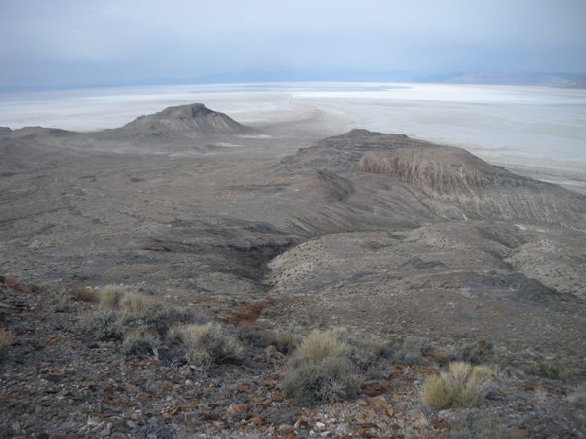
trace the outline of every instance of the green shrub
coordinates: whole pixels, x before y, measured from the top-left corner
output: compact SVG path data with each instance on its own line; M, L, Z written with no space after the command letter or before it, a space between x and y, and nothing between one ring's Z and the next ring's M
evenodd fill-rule
M480 339L475 342L464 345L458 352L452 354L451 361L462 361L477 365L493 361L496 354L492 343L484 339Z
M426 338L417 336L395 336L387 342L383 344L378 344L374 346L375 353L384 358L392 359L393 361L409 365L419 365L423 363L423 356L428 356L432 355L433 349L430 343Z
M424 383L422 393L422 402L427 406L436 409L442 409L450 407L466 407L474 404L478 401L489 373L488 368L479 366L473 366L467 363L461 362L456 362L449 365L449 370L442 372L438 375L428 377Z
M351 350L348 345L340 341L331 333L314 332L298 347L293 356L284 377L283 388L285 396L303 405L314 405L320 403L331 403L352 398L358 393L358 383L354 375L353 365L347 357Z
M68 293L64 291L61 291L57 293L56 298L56 304L54 307L54 311L57 313L66 313L70 312L71 308L71 307L69 303L71 297Z
M170 328L178 324L191 322L193 318L192 314L187 311L177 308L164 306L151 302L139 311L135 312L129 312L121 313L120 317L121 323L124 327L135 329L145 329L161 337L165 337Z
M538 376L543 378L554 379L560 379L560 373L559 369L554 366L541 362L537 366L532 369L533 373Z
M297 345L297 339L293 334L289 333L276 333L271 343L271 344L275 346L278 352L286 355L294 351Z
M80 324L83 331L99 340L117 340L121 339L124 333L124 327L118 317L117 313L111 310L98 310L92 313L89 313L82 317Z
M122 353L129 356L132 355L140 357L147 357L158 356L157 349L160 343L156 336L147 331L137 330L138 331L133 331L125 336L122 346Z
M335 357L324 358L321 362L314 364L309 363L291 370L287 373L283 385L283 390L286 397L295 400L298 404L311 406L320 403L332 403L349 399L357 395L358 391L358 384L353 374L352 365L347 359Z
M137 293L115 293L107 293L109 306L115 306L119 309L104 309L98 310L83 317L80 324L82 330L100 340L120 340L125 333L138 330L149 332L158 337L165 337L172 326L193 321L193 315L184 310L155 303L149 298Z
M8 358L8 354L10 347L14 342L15 338L11 330L7 329L0 329L0 361L4 361Z
M179 340L185 349L185 357L188 363L196 366L207 367L213 364L234 363L238 363L242 361L244 353L244 348L234 336L227 334L225 330L221 325L214 323L199 325L195 324L178 327L174 329L170 335L171 342Z
M449 357L447 353L443 350L441 349L437 349L433 352L432 357L435 362L441 366L448 366L449 362Z

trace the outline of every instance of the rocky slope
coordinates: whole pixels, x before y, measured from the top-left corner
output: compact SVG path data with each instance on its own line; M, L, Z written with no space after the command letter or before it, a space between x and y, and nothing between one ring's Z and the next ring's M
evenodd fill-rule
M584 197L489 165L461 149L419 141L408 137L357 130L320 141L282 159L282 145L297 143L297 136L249 140L239 134L248 131L198 104L171 108L106 133L81 134L35 129L16 130L1 136L0 221L0 326L11 330L16 337L0 370L0 435L36 437L204 437L445 437L451 432L486 437L496 431L500 436L584 437L584 347L586 286L583 281L586 242ZM201 319L219 322L247 348L243 363L202 370L161 354L170 350L166 340L144 358L124 353L120 340L97 340L81 326L101 305L80 300L79 292L114 283L159 302L160 306L177 306ZM362 388L354 401L303 408L283 398L281 376L290 358L267 334L288 334L299 341L316 329L328 329L344 325L347 339L355 349L352 359ZM425 408L419 398L423 380L450 358L491 363L495 381L477 407L436 411ZM383 355L372 347L407 337L410 347ZM218 135L225 142L242 145L210 154Z
M225 114L208 109L205 105L198 103L167 108L155 114L141 116L123 127L90 133L79 133L59 129L38 127L29 127L13 130L6 128L0 129L0 152L5 160L0 163L0 173L7 172L11 173L39 165L45 167L55 161L70 160L96 153L118 153L165 154L181 152L196 153L211 153L232 148L247 142L239 137L237 143L233 142L236 135L253 135L259 133L255 129L240 124Z
M422 337L412 337L413 347L401 353L403 359L362 356L355 358L359 365L370 368L370 376L361 375L360 392L352 401L308 407L298 406L282 396L281 379L288 357L263 338L273 330L268 319L248 320L232 329L246 346L246 356L242 364L217 366L210 370L187 366L179 367L155 356L138 357L124 354L118 341L96 339L80 329L80 323L99 306L62 293L55 295L43 288L26 286L15 279L0 277L0 325L11 328L15 338L5 361L0 364L0 437L59 438L77 437L98 438L301 438L324 437L340 438L413 437L443 438L450 434L477 437L526 437L583 438L585 398L584 389L570 387L556 380L545 380L507 365L495 372L486 398L472 408L435 411L423 408L419 401L420 383L437 369L430 357L421 355L417 343ZM231 307L225 302L220 310L227 316L246 307ZM367 340L353 333L355 344ZM175 302L178 297L168 297L166 303ZM196 305L203 310L203 302Z
M412 139L405 136L374 133L363 130L355 130L345 134L324 139L314 146L300 150L296 155L285 158L281 164L294 172L308 172L309 168L332 173L329 180L345 178L347 188L352 187L353 196L345 200L348 207L343 215L349 214L353 209L359 211L362 223L374 220L377 215L402 220L422 218L433 219L484 219L488 218L551 224L576 224L582 228L586 220L586 197L564 190L558 186L516 175L502 168L492 166L460 148L433 144ZM323 183L317 184L309 192L323 191ZM385 176L386 178L368 178L372 174ZM334 194L338 189L332 184L331 190Z
M157 141L181 138L195 138L213 135L250 134L256 132L254 129L242 125L223 113L212 111L202 103L170 107L160 112L150 115L141 116L123 127L105 132L109 137L131 137L141 141Z

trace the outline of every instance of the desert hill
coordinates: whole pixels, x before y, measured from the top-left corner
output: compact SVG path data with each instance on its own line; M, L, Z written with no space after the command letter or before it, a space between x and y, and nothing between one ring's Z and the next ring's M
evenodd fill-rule
M160 141L166 138L175 138L179 137L194 138L213 135L248 134L256 132L256 131L237 122L225 114L208 109L204 104L197 103L188 105L169 107L160 112L150 115L141 116L121 128L107 131L108 136L117 137L130 137L142 140Z
M238 137L238 143L226 142L236 135L252 135L259 132L256 129L242 125L225 114L208 109L204 104L195 103L187 105L169 107L155 114L141 116L122 127L87 133L82 133L53 128L28 127L12 130L8 128L0 130L0 152L7 161L18 163L18 167L24 169L34 167L38 164L44 167L51 157L60 160L64 155L67 160L93 153L171 153L175 152L202 153L213 153L251 141ZM4 164L0 162L0 173Z
M303 186L303 193L331 192L333 197L339 192L339 179L346 179L344 194L349 194L344 200L348 208L343 209L342 216L358 215L357 221L362 223L393 218L406 221L410 219L414 222L444 219L485 219L527 221L534 223L584 223L586 219L586 197L568 191L557 186L514 174L500 167L492 166L463 149L411 139L406 136L372 133L365 130L354 130L348 133L321 140L311 147L302 149L294 155L284 158L280 164L290 171L309 175ZM329 183L323 180L324 172L330 172ZM311 177L311 169L320 170ZM330 211L324 214L330 217L335 214Z
M438 437L485 419L525 437L570 437L585 426L578 382L584 371L586 212L585 196L490 165L461 148L429 143L398 134L379 134L360 129L303 144L312 135L277 125L267 128L275 136L246 136L254 131L198 103L140 117L124 127L96 133L74 133L41 127L1 132L0 148L0 325L11 330L15 338L1 367L3 408L0 435L39 437L49 431L63 435L154 437L246 437L248 433L263 437L359 436ZM315 331L341 327L352 354L348 360L361 384L353 401L307 407L283 397L282 375L292 362L289 349ZM493 365L495 379L478 405L466 409L430 410L420 403L421 383L456 358ZM172 324L222 324L222 335L243 349L236 364L215 364L208 368L192 365L167 332ZM96 302L109 284L157 306L148 308L152 315L113 311ZM130 354L123 345L146 321L161 333L148 333L145 349ZM83 326L101 318L113 325L103 337Z

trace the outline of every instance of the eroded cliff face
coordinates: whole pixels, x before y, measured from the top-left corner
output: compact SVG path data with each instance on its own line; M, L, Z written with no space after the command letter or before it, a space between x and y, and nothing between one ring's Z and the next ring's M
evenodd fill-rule
M445 146L429 147L424 146L417 148L406 148L385 152L366 153L357 166L362 171L386 175L397 178L414 186L433 199L454 202L467 217L481 218L520 219L540 222L553 223L584 220L586 209L584 198L553 185L534 180L513 174L504 169L492 166L462 149Z
M494 169L478 158L459 148L445 147L418 146L387 151L369 152L364 155L358 164L358 168L363 171L399 177L403 181L410 183L427 193L435 196L461 194L474 194L477 189L499 184L512 185L510 173L497 168Z
M383 215L396 218L411 218L416 222L433 219L478 219L515 220L533 223L562 224L575 224L582 228L586 220L586 197L568 191L557 186L517 175L499 167L492 166L463 149L414 140L402 135L389 135L374 133L363 130L354 130L349 133L324 139L312 147L300 150L296 155L282 160L282 165L292 169L311 168L346 178L353 186L355 195L347 198L347 205L363 210L362 215ZM324 191L324 181L320 181L319 190ZM331 193L337 191L332 182ZM347 216L351 210L345 210L342 215ZM382 178L369 178L368 175L376 175Z

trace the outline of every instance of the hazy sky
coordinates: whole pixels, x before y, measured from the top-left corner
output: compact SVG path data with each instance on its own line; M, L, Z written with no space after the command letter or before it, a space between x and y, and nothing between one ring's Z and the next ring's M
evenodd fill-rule
M244 81L258 79L383 79L404 72L422 77L451 72L496 69L550 72L586 72L586 0L247 0L0 0L0 87L22 86L31 87L131 83L158 78L227 79Z

